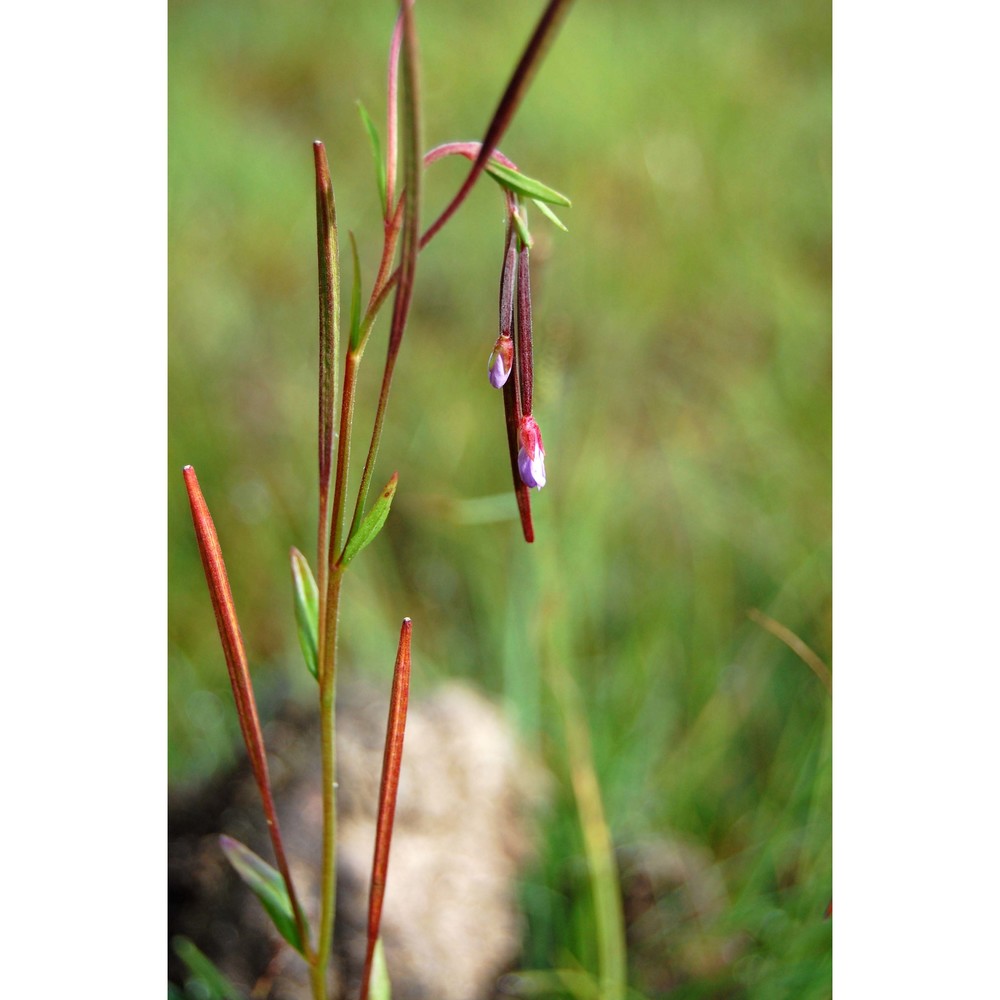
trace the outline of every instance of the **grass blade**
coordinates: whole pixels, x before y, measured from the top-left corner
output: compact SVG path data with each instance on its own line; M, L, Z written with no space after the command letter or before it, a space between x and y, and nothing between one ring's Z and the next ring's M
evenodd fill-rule
M550 676L556 700L562 713L571 781L577 808L594 908L598 967L599 993L602 1000L625 1000L627 988L627 969L624 920L618 871L611 835L605 816L584 709L578 688L562 660L553 660Z

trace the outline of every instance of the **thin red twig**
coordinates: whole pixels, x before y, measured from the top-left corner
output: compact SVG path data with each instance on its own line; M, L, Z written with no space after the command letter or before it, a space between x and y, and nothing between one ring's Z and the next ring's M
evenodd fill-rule
M369 902L367 947L360 994L361 1000L367 1000L375 946L379 933L401 765L408 703L411 666L410 650L412 623L408 617L402 623L395 665L387 725L380 790Z
M531 82L544 54L569 6L571 0L550 0L529 41L488 126L478 155L464 182L449 204L421 238L421 249L444 226L465 199L507 129Z
M183 471L198 544L214 610L242 733L260 795L278 867L286 886L301 940L309 955L311 951L304 918L295 893L284 849L272 794L262 733L250 676L245 649L221 548L211 514L202 493L194 468L189 465Z

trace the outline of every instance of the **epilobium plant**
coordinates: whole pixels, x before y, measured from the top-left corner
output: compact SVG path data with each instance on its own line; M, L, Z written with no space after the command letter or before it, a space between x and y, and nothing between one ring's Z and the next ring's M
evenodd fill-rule
M315 1000L326 999L334 923L336 880L336 825L334 711L341 589L347 568L376 537L388 518L398 481L395 473L369 508L368 499L395 366L411 306L418 254L451 218L485 171L501 186L507 215L500 293L499 336L487 366L490 384L502 390L515 494L525 540L533 541L529 489L545 486L544 447L532 410L533 378L529 249L526 204L529 200L563 229L549 205L570 205L563 195L528 177L497 149L569 4L569 0L549 1L480 142L447 143L422 154L417 39L412 0L404 0L391 38L387 87L386 142L384 154L375 124L363 109L362 116L374 149L383 218L383 247L367 302L362 312L362 276L355 240L351 234L353 274L346 338L342 338L340 245L333 188L323 142L314 142L319 266L319 509L315 574L301 551L291 549L291 565L296 623L306 665L318 683L322 756L323 825L318 926L311 926L291 878L271 789L266 756L246 654L218 538L193 467L183 470L199 546L217 620L241 728L264 809L275 858L276 869L231 837L221 839L223 852L269 913L278 931L309 965ZM360 997L367 997L370 983L386 983L385 969L376 968L381 952L378 939L408 701L411 624L407 617L401 627L388 721L370 895L367 952ZM359 368L376 321L390 294L394 293L383 376L367 452L349 515L349 475ZM464 156L473 163L464 181L442 213L421 233L423 168L448 155Z

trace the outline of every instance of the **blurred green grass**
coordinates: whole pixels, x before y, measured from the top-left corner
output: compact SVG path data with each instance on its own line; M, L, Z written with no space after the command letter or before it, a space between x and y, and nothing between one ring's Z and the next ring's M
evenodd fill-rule
M612 835L621 848L666 835L711 851L732 903L708 931L741 947L722 978L672 988L671 996L826 997L830 992L830 759L830 699L806 666L746 614L759 607L831 661L830 132L830 6L813 2L577 2L502 148L520 167L573 197L565 235L535 216L536 412L546 439L549 486L536 498L537 544L519 541L498 395L488 389L484 367L493 342L503 220L498 196L487 181L421 257L413 316L401 354L376 481L400 471L400 487L386 531L351 571L342 615L345 669L389 680L399 618L413 616L416 684L466 676L501 698L558 773L566 773L543 650L564 658L581 690ZM294 638L287 551L292 543L312 554L315 516L315 265L311 140L322 137L330 155L342 232L357 232L368 289L378 248L379 212L369 149L354 103L360 98L380 123L391 5L194 1L170 3L170 472L170 781L189 783L231 759L238 734L179 472L192 462L217 520L264 713L311 690ZM517 0L498 6L424 0L417 6L425 93L425 144L479 138L541 5ZM526 965L592 965L591 917L571 799L561 793L546 821L545 854L527 889ZM464 169L446 161L427 174L427 216L443 205ZM384 319L368 354L361 386L372 397L384 348ZM665 991L636 967L634 984L652 997ZM371 406L359 406L359 438L371 422Z

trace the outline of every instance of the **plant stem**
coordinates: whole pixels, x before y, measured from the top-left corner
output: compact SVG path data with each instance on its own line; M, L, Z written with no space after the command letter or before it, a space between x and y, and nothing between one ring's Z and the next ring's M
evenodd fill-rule
M331 188L322 145L316 143L318 204L320 208L321 339L320 371L320 497L319 550L320 594L318 650L321 718L323 821L320 931L312 974L314 998L326 1000L326 976L332 950L336 895L335 699L339 613L344 549L361 522L380 441L394 368L411 306L417 256L465 199L503 135L570 0L550 0L496 110L467 179L437 221L421 237L419 228L422 158L420 154L420 104L416 34L411 0L403 0L390 51L387 184L383 253L366 312L348 351L345 364L336 465L330 478L336 361L339 336L339 273L336 250L336 227ZM350 527L345 532L345 511L358 367L376 317L393 287L396 291L384 372L371 439ZM396 177L397 127L402 118L403 191L393 207ZM400 233L402 240L399 268L389 273ZM402 107L397 107L397 70L402 69ZM331 511L328 495L330 485L333 493Z
M334 504L328 553L326 557L330 574L334 573L337 560L343 546L343 525L355 400L358 371L363 345L360 350L348 352L345 363L340 428L334 490Z
M368 455L364 467L348 540L361 523L380 442L391 383L412 300L416 263L420 248L419 237L419 215L421 196L420 109L417 44L411 4L402 4L402 47L403 105L402 109L404 190L400 200L403 206L401 256L384 372ZM362 343L371 327L368 309L365 319Z
M338 568L332 568L328 582L325 637L321 632L320 640L323 657L320 662L320 709L323 831L322 840L320 903L320 925L317 946L316 962L312 970L314 1000L326 1000L326 980L332 948L336 898L336 774L335 707L337 637L342 573Z

